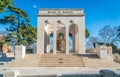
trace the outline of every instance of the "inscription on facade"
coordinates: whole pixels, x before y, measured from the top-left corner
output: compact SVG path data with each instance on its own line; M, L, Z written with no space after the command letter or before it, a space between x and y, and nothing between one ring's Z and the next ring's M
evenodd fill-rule
M67 10L48 10L49 15L50 13L54 14L52 13L61 14L73 14L73 11Z

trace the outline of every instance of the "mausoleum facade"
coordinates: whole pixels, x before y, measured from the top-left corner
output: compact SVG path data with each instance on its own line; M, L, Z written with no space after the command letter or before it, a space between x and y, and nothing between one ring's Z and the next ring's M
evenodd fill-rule
M82 9L40 9L39 11L38 18L38 22L37 20L38 24L37 45L37 54L41 54L50 53L54 54L63 53L67 54L71 53L80 54L84 54L85 52L85 17L84 10Z

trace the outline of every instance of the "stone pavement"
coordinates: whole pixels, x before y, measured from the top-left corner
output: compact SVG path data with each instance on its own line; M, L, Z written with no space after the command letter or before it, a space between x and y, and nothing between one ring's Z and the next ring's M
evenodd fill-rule
M100 67L13 67L15 68L11 67L0 67L0 73L2 73L2 71L6 69L7 70L16 70L20 71L20 75L53 75L58 74L56 75L61 76L63 74L99 74L99 71L102 69L106 69L111 70L118 74L120 74L120 68L118 69L119 68L114 68Z

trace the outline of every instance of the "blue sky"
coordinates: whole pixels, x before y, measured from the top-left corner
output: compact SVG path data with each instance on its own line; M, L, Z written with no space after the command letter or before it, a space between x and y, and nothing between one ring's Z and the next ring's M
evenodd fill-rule
M39 9L42 8L83 8L85 12L86 16L86 27L90 32L92 36L96 36L98 31L104 26L107 25L115 26L119 26L120 24L120 0L14 0L16 4L14 5L22 9L28 13L30 19L30 23L36 27L37 27L37 16L36 16L38 12ZM0 30L6 30L3 28L8 26L0 26Z

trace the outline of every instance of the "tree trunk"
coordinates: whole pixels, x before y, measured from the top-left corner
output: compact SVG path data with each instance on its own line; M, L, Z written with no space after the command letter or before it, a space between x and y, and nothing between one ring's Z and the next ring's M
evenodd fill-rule
M18 44L20 44L20 34L19 36L20 30L20 16L18 14L18 27L17 31L18 37Z

